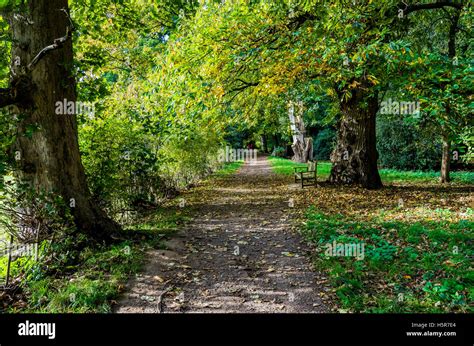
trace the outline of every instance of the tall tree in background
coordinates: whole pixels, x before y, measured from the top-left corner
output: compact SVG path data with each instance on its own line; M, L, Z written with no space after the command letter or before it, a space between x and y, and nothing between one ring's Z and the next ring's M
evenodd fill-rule
M442 140L442 152L440 178L440 183L446 183L450 181L451 145L456 133L460 133L464 127L469 126L468 115L470 111L469 104L472 97L472 73L469 67L470 56L466 56L469 44L465 44L463 49L458 49L459 44L457 37L462 27L461 22L463 18L468 27L473 14L465 10L466 6L462 2L445 6L448 8L438 8L443 20L449 23L447 27L437 28L438 40L430 40L426 39L429 52L425 64L431 68L421 67L416 74L415 90L424 97L428 96L431 104L426 107L431 116L430 122L434 122L439 129ZM463 33L467 41L472 40L467 29ZM423 82L434 87L427 89Z
M18 153L20 170L20 179L24 182L30 183L35 189L59 194L70 207L78 230L99 239L106 239L120 227L109 218L92 202L81 160L78 143L76 114L56 114L56 102L66 100L70 103L76 104L76 86L73 71L73 57L72 40L73 24L69 18L68 0L34 0L18 6L9 7L4 15L8 18L12 37L11 87L1 90L0 99L0 107L10 106L13 114L17 116L19 120L16 143L14 149Z
M294 153L293 160L301 163L305 163L309 160L313 160L313 139L307 136L306 129L303 118L303 113L304 109L303 102L289 102L289 117L293 140L292 148Z
M441 70L445 82L452 69L451 62L456 55L456 35L460 13L464 6L463 1L441 1L409 5L392 1L362 2L354 2L352 6L347 7L344 1L338 1L323 18L327 21L322 22L327 55L333 56L328 60L335 67L331 73L341 111L338 124L337 144L331 158L333 164L329 180L336 183L359 183L366 188L380 188L382 184L377 167L377 159L375 121L379 106L379 94L393 88L394 84L406 82L401 69L408 66L413 66L415 58L409 47L409 28L419 24L415 21L406 20L409 15L416 12L425 12L437 9L449 13L447 9L453 9L453 14L449 16L448 61ZM442 128L443 138L443 151L441 181L449 181L450 132L447 120ZM453 119L454 105L450 96L452 83L442 83L433 86L432 90L438 91L443 90L442 102L445 117ZM344 64L334 65L338 55L343 56ZM430 89L422 85L419 89ZM338 12L333 10L339 6ZM430 69L429 62L425 62ZM412 72L405 72L408 76Z

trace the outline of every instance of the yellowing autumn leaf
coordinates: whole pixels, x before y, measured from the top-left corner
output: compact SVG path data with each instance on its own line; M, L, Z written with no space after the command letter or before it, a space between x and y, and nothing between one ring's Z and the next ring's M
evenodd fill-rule
M372 75L368 75L367 77L372 84L375 85L379 84L379 82L376 77Z
M348 86L351 88L357 88L358 85L360 85L360 83L356 81L354 81Z

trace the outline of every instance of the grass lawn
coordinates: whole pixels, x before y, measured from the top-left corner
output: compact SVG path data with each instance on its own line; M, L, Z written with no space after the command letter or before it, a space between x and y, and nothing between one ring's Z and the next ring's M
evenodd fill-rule
M437 183L439 180L440 172L431 171L427 172L405 171L396 170L390 169L380 169L380 174L383 182L404 182L413 181L418 182ZM450 175L453 183L474 184L474 172L461 171L451 172Z
M222 167L216 172L213 174L216 176L224 176L234 174L243 164L244 163L242 159L241 161L239 161L224 163Z
M380 169L379 172L384 183L385 182L406 182L410 181L421 182L436 182L439 178L439 172L426 172L404 171L389 169ZM299 163L283 158L270 156L269 159L274 171L279 174L290 175L294 174L294 167L298 167L305 166L305 164ZM451 176L453 183L461 183L474 184L474 172L452 172ZM331 167L331 162L327 161L318 161L318 178L327 179L330 173Z
M472 271L470 258L473 254L472 246L474 225L472 208L463 219L446 209L433 211L426 208L424 217L420 217L423 213L418 210L380 211L369 217L355 217L351 215L325 213L314 206L307 211L305 224L302 231L305 236L315 247L314 260L316 268L324 270L328 275L339 304L339 310L361 312L473 312L469 304L473 299L474 278ZM333 257L334 253L327 253L328 244L342 246L353 244L364 244L364 258L346 257ZM415 220L404 220L403 216L416 214Z
M290 175L294 175L294 167L302 167L307 165L299 163L283 158L271 156L270 155L269 160L274 171L279 174ZM326 161L318 161L318 166L317 170L318 174L318 180L327 179L329 175L331 167L331 163Z
M443 186L436 181L437 173L405 172L390 170L380 170L385 185L383 189L371 191L356 187L346 187L323 185L319 188L297 189L295 200L304 211L301 232L313 247L315 268L326 273L328 281L333 289L331 294L336 302L334 310L344 312L472 312L473 308L469 304L474 300L474 278L471 259L474 254L474 223L473 172L454 172L454 183ZM281 158L270 158L276 173L291 174L296 163ZM338 248L356 246L363 250L363 255L358 258L349 252L330 252L328 244ZM331 164L321 161L317 167L327 176Z

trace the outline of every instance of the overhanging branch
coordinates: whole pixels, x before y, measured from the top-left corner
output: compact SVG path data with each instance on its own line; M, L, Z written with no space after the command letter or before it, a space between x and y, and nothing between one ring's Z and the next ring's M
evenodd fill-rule
M461 3L457 3L450 1L438 1L438 2L423 4L417 4L409 5L404 9L402 8L403 12L406 14L417 11L422 10L434 9L438 9L446 7L451 7L459 9L462 9L464 5Z
M64 36L54 40L52 44L42 49L27 66L26 71L24 71L18 75L12 72L13 77L10 88L0 88L0 108L16 104L28 102L31 90L33 86L29 74L47 53L62 47L66 41L72 38L72 34L75 29L74 25L68 13L65 9L61 9L60 11L64 12L70 24L66 28L66 32Z
M66 32L65 36L59 38L54 40L52 44L42 49L27 66L28 71L31 71L45 55L49 52L57 49L63 47L64 43L72 37L72 34L75 29L73 22L68 13L65 9L61 9L62 12L64 12L69 21L70 25L66 27Z

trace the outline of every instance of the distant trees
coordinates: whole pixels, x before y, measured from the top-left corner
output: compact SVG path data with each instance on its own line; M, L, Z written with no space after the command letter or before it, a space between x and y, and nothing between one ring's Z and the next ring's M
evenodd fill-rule
M472 21L472 7L463 1L437 1L412 4L390 0L366 2L335 1L330 6L317 1L299 2L187 2L160 12L166 2L151 6L139 1L141 11L140 23L157 19L163 29L158 35L165 44L157 55L161 72L148 73L147 69L156 70L155 62L142 53L136 61L142 73L133 73L139 80L145 75L153 82L159 83L161 93L172 111L186 115L199 114L218 127L219 134L229 126L237 126L256 132L256 139L291 136L291 119L281 119L289 101L302 101L307 109L303 118L312 122L314 103L324 103L325 118L321 120L323 125L332 121L337 127L337 139L331 156L332 168L329 180L336 184L359 184L367 188L380 188L382 184L377 168L378 162L376 120L382 101L389 95L402 103L406 101L420 103L420 113L399 115L421 125L427 121L438 125L439 131L450 135L445 138L442 181L448 180L450 144L467 124L470 83L468 62L469 26ZM153 26L140 26L143 36L151 35ZM305 142L302 147L296 151L306 150ZM123 54L117 54L119 63ZM304 160L308 155L299 155Z
M472 148L469 131L472 109L472 5L462 1L436 1L411 4L390 0L322 3L318 1L290 2L145 1L135 0L118 4L110 0L72 1L74 25L66 0L11 2L4 9L2 31L13 36L2 49L0 107L10 107L19 124L13 152L20 152L19 166L21 178L38 188L54 191L68 201L74 201L72 212L79 229L102 238L119 228L92 200L99 199L102 207L109 209L110 201L96 197L118 194L127 186L149 181L148 200L153 200L157 190L173 190L208 172L214 164L212 158L229 134L227 129L247 130L262 147L278 146L280 153L291 141L297 161L305 161L311 157L313 143L311 129L334 125L336 141L331 154L332 168L329 181L335 184L357 184L373 189L383 186L378 171L377 132L376 119L381 110L381 103L388 98L420 103L420 111L412 114L397 114L392 127L387 125L391 117L384 117L384 133L394 132L394 126L410 122L410 129L433 128L442 140L441 181L449 181L449 166L453 143L463 141ZM96 114L91 117L80 114L56 114L55 104L64 100L96 102ZM0 172L6 174L6 157L13 140L1 139ZM287 115L289 101L304 104L304 112ZM0 121L12 127L12 119L3 116ZM420 151L432 160L431 150Z

